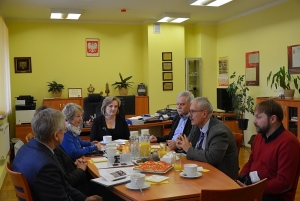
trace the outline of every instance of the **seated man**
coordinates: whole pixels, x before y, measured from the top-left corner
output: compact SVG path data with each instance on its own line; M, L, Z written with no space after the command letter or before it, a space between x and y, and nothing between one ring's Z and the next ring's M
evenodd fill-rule
M187 136L188 136L192 127L190 119L188 117L189 109L194 96L191 92L187 91L182 91L184 92L179 93L176 100L177 108L178 115L175 116L172 122L170 134L160 137L156 137L153 135L151 135L150 140L150 142L167 142L168 145L171 150L175 150L176 148L176 140L178 136L182 133L183 133Z
M213 109L208 99L203 97L196 97L192 102L189 113L191 121L193 127L188 137L184 135L181 135L177 138L176 145L179 149L183 149L187 155L187 159L201 161L209 163L223 172L231 178L235 179L238 173L238 152L235 140L233 134L225 124L224 124L214 116L212 115Z
M35 138L31 140L20 148L14 160L12 167L13 171L20 172L24 175L28 182L32 194L33 200L45 200L66 201L70 200L75 201L91 201L95 200L102 201L101 197L96 195L87 197L79 191L71 186L66 179L66 176L62 169L58 160L53 151L56 146L60 145L64 136L65 128L66 128L64 115L59 111L51 108L47 108L35 114L31 123Z
M258 133L254 140L253 148L248 161L241 171L237 181L242 187L259 181L265 178L268 179L264 190L263 201L275 201L294 200L298 182L300 170L300 146L299 141L295 135L289 131L285 129L282 123L283 117L283 111L281 106L275 101L271 99L261 102L256 105L254 113L254 124Z

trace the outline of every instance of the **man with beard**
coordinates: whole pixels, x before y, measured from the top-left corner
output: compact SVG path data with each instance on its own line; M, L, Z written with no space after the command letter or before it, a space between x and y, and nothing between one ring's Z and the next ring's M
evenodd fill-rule
M281 106L277 102L270 98L269 100L263 101L256 105L254 115L254 124L258 133L254 141L253 148L248 161L243 168L237 178L237 183L242 186L250 185L250 184L255 183L267 177L267 183L264 190L263 201L275 201L294 200L298 182L300 170L300 145L296 136L289 131L285 129L282 123L283 117L283 111Z
M175 116L172 122L170 134L160 137L156 137L153 135L151 135L150 140L150 142L167 142L168 145L171 150L176 150L176 140L179 135L183 133L187 136L188 136L192 127L191 122L188 116L191 103L191 102L194 98L194 96L191 92L187 91L183 91L178 94L176 100L177 109L178 115Z
M185 151L187 155L187 159L201 161L209 163L223 172L231 178L234 179L238 176L238 152L235 140L233 134L228 127L214 116L213 115L213 108L211 104L207 98L203 97L198 97L193 99L190 107L189 114L191 122L193 126L190 133L188 137L184 135L179 136L176 141L176 146L181 149Z

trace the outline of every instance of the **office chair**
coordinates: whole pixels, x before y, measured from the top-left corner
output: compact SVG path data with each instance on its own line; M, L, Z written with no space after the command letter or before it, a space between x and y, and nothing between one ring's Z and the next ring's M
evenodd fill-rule
M18 199L18 200L33 201L31 193L27 180L23 174L21 173L12 171L11 165L8 162L6 165L6 169L11 179L14 186L15 192Z
M241 187L234 189L215 190L203 189L201 192L200 197L200 201L220 201L218 200L227 201L251 201L255 200L258 201L262 201L262 198L265 186L267 182L266 178L254 184L250 185L246 187Z

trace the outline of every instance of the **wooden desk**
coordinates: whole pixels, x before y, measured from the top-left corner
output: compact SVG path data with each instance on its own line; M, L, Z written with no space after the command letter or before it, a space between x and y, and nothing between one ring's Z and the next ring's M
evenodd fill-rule
M202 177L193 179L182 178L179 174L181 172L175 172L173 169L162 176L169 176L169 184L153 184L148 188L143 190L144 196L141 195L140 191L132 190L126 188L124 184L118 185L108 189L120 197L125 200L132 201L139 201L160 200L169 201L173 200L188 201L199 201L200 197L200 193L202 189L227 189L238 188L239 186L238 184L222 172L207 163L189 160L182 158L182 164L192 163L202 167L211 171L202 174ZM98 170L94 164L88 163L88 171L96 178L100 176ZM152 175L152 173L146 173L146 175Z
M128 126L130 131L140 131L142 129L157 127L161 128L160 129L161 134L164 135L168 134L170 132L170 128L169 128L172 123L172 120L168 120L164 121L151 123L149 123L138 125L132 125ZM90 132L91 128L81 128L82 132Z

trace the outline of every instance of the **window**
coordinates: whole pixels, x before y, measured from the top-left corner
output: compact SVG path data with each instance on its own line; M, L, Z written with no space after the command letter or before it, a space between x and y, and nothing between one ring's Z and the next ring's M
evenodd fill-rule
M5 118L10 114L12 110L11 103L11 94L10 77L10 73L9 52L8 30L2 18L0 16L0 119L4 119Z

